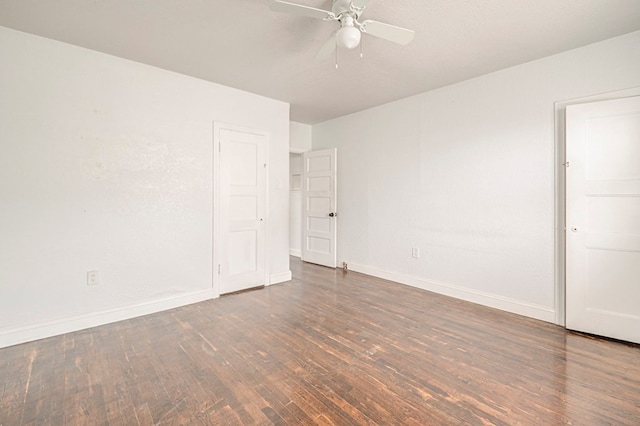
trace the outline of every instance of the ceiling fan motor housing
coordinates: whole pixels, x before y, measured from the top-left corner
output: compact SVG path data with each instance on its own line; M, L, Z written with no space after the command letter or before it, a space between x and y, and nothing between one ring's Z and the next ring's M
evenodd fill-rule
M334 15L338 16L346 12L350 12L351 10L351 1L349 0L334 0L332 5L332 9L331 9L334 14Z

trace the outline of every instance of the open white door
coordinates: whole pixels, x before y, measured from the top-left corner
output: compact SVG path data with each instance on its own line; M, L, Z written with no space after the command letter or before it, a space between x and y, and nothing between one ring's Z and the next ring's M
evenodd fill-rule
M566 326L570 329L640 343L640 96L620 99L569 106L566 112L567 167L566 172Z
M219 293L224 294L265 285L266 267L265 254L266 240L266 158L267 134L244 130L238 127L215 123L214 132L217 143L217 162L219 171L218 194L218 210L219 214L214 231L214 240L216 244L216 252Z
M336 198L337 186L337 149L328 149L303 153L303 180L302 257L303 261L314 263L335 268L337 260L336 254L337 234L337 202Z

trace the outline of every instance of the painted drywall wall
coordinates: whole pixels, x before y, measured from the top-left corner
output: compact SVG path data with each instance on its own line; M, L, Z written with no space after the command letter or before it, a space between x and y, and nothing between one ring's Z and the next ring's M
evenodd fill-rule
M269 131L269 167L268 266L273 282L290 277L288 232L289 106L285 103L66 44L0 27L0 203L0 346L103 323L214 297L212 291L213 269L212 249L213 245L213 120ZM87 271L99 270L99 285L87 287Z
M301 190L295 180L301 178L302 164L302 158L301 153L311 150L312 146L312 126L305 124L291 121L290 124L290 196L289 204L290 203L289 252L291 255L300 257L301 253L302 211L302 197Z
M302 154L290 153L290 159L289 163L290 171L290 228L289 232L290 240L290 255L301 257L302 227Z
M305 124L291 121L290 124L290 148L291 152L300 153L305 152L311 150L312 144L312 126Z
M554 254L554 102L633 87L640 86L640 31L570 51L313 126L313 149L337 147L339 152L338 187L339 220L338 225L338 258L356 270L540 319L554 322L555 310ZM419 248L419 258L412 257L412 248Z

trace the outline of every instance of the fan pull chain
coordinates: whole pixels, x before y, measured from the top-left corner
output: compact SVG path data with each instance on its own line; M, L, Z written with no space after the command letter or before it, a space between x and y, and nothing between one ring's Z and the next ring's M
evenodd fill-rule
M335 51L335 69L338 69L339 65L338 67L338 53L339 49L337 45Z
M360 45L360 58L362 59L364 57L363 52L363 48L364 40L361 40Z

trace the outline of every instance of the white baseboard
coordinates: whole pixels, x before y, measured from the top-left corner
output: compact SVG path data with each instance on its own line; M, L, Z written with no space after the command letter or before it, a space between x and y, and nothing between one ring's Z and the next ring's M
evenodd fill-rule
M210 289L178 296L105 311L41 323L3 332L0 332L0 348L11 346L22 343L94 327L141 316L179 307L219 297Z
M354 271L418 288L494 308L513 313L548 322L555 323L555 313L554 309L536 305L505 297L489 293L483 292L423 278L409 275L386 271L373 267L362 265L347 261L348 269ZM341 260L338 264L342 264Z
M289 253L292 256L298 257L301 257L301 250L291 249L290 248Z
M292 275L291 271L281 272L283 273L271 274L270 276L269 285L290 281L292 279Z

